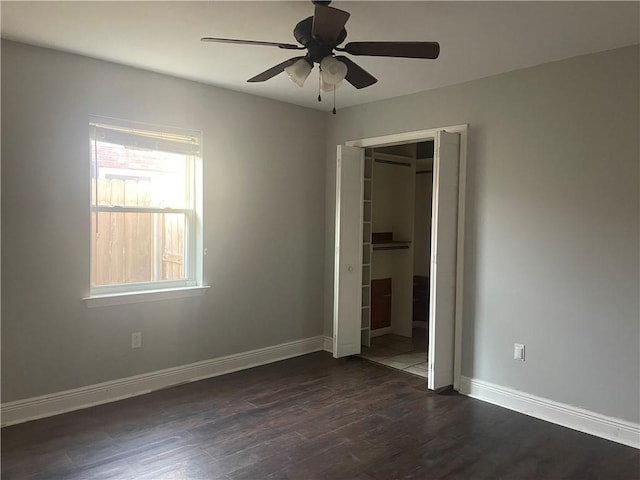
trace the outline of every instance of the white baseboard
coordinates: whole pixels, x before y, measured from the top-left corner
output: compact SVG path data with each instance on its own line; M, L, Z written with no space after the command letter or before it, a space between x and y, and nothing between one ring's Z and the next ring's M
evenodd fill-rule
M147 393L164 388L216 376L322 350L324 337L318 336L310 338L194 363L79 388L1 404L2 427L85 408Z
M323 350L329 352L329 353L333 353L333 341L332 337L328 336L324 336L323 339Z
M384 328L374 329L376 330L371 330L371 338L393 333L391 327L382 327Z
M613 417L608 416L570 405L558 402L480 380L470 378L462 376L460 384L460 393L543 420L589 434L640 449L640 424L634 423Z

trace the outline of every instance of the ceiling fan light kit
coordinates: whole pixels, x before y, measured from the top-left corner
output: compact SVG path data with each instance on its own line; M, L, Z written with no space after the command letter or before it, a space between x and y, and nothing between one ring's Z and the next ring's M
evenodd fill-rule
M341 83L341 82L334 84L327 83L327 82L323 80L323 76L321 72L320 83L320 90L324 92L332 92L340 87Z
M332 56L327 56L322 59L320 63L320 69L322 73L322 81L327 84L333 86L339 85L345 78L349 69L344 63Z
M312 65L306 58L302 58L297 60L292 64L284 68L284 70L293 82L300 87L303 87L305 81L311 72L312 70Z
M352 55L428 59L437 59L441 48L437 42L351 42L339 48L348 35L344 27L351 14L327 5L332 2L315 0L314 16L305 18L296 25L293 32L296 40L300 45L272 42L206 37L200 39L206 42L268 46L289 50L308 50L305 56L291 58L249 79L248 82L264 82L284 71L294 83L301 87L312 70L314 62L320 65L319 87L324 91L334 91L334 114L335 112L335 89L345 80L359 90L377 83L377 79L344 55L334 55L334 50Z

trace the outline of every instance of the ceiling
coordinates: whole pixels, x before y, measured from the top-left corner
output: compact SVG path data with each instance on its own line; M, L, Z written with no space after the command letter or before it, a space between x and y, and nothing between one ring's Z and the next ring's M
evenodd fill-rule
M151 2L110 1L34 2L2 0L1 5L2 38L76 53L317 109L331 110L331 101L317 102L317 66L302 89L290 82L284 73L264 83L246 83L249 78L299 53L270 47L204 43L198 40L203 36L211 36L290 43L296 43L291 32L297 22L314 13L311 1ZM438 60L398 59L360 56L351 58L379 79L377 84L359 91L345 83L337 92L338 108L384 99L450 85L565 58L640 43L640 2L460 2L334 1L331 6L350 12L347 41L438 41L442 47Z

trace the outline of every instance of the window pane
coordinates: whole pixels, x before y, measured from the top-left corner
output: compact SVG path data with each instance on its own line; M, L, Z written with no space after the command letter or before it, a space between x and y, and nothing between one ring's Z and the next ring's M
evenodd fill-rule
M156 214L159 224L159 238L160 242L158 252L161 257L160 266L160 275L159 280L177 280L186 278L185 259L186 219L184 214Z
M186 214L173 214L130 212L92 212L92 275L91 282L92 286L186 279L185 256Z
M97 141L95 145L97 156L98 178L98 205L127 206L144 206L178 208L189 208L189 157L183 154L138 149ZM95 172L92 189L95 190Z

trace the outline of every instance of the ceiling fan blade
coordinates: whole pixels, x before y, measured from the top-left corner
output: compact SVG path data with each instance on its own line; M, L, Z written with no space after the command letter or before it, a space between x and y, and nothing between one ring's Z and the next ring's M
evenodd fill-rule
M314 39L326 42L333 42L338 38L350 16L349 13L332 7L320 5L316 5L313 18L312 29L312 35Z
M355 88L360 89L370 86L376 83L377 79L347 57L343 56L336 56L336 58L346 64L348 69L345 79L355 87Z
M303 55L298 57L294 57L287 60L247 80L247 82L263 82L272 78L282 72L288 66L296 62L297 60L305 58Z
M259 41L245 40L231 39L212 37L203 37L200 41L207 42L221 43L236 44L251 45L268 46L272 46L277 47L283 49L300 50L305 48L298 45L283 43L271 42Z
M386 57L421 58L424 59L435 59L439 57L440 47L437 42L351 42L346 44L344 48L337 48L337 50L346 52L353 55L381 56Z

